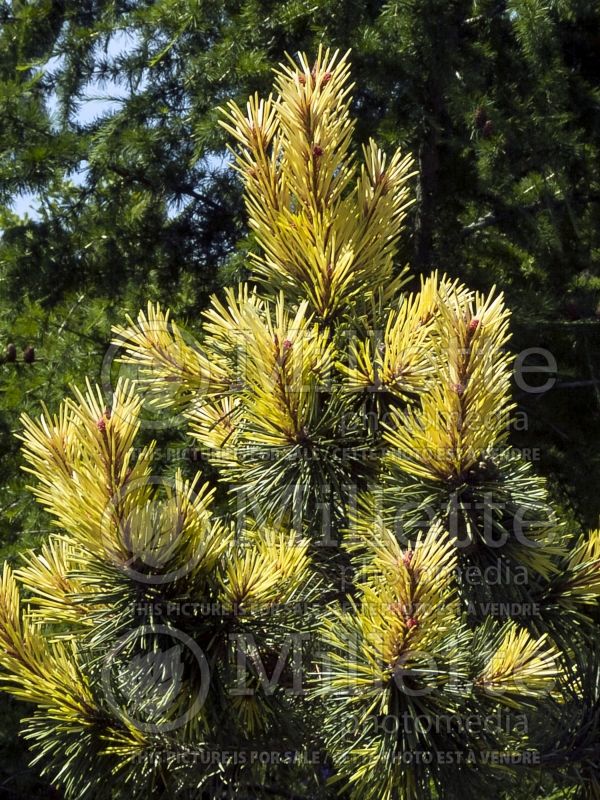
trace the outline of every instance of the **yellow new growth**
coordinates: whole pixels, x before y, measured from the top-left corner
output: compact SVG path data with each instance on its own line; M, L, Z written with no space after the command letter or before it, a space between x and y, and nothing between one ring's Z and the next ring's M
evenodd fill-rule
M536 640L524 629L520 629L516 623L511 623L500 645L476 681L478 686L489 692L508 695L508 698L499 698L508 704L514 704L509 695L537 697L551 690L559 673L557 663L558 651L548 640L547 633Z
M390 465L422 479L444 481L458 479L490 448L502 442L507 436L508 413L513 406L510 400L510 371L511 357L502 350L508 339L508 313L501 294L495 297L494 290L486 297L468 292L461 287L450 287L443 281L440 288L430 343L436 378L420 396L418 405L405 411L393 410L392 415L393 423L384 437L393 448L389 456Z
M186 404L199 393L213 393L217 391L225 391L228 387L228 372L217 362L208 359L193 337L185 336L175 322L170 320L170 311L163 312L160 306L148 303L147 312L140 311L136 322L127 316L129 327L114 326L115 344L127 348L121 362L137 366L136 380L140 389L145 389L148 399L156 408L179 407Z
M243 179L249 221L263 252L253 257L257 279L297 300L307 299L311 310L322 320L331 321L382 290L390 297L398 284L392 280L392 263L409 200L407 184L414 161L396 152L389 161L372 140L364 150L364 164L357 178L357 166L349 147L354 126L349 114L351 86L347 59L322 48L312 69L303 56L299 67L293 62L280 68L276 82L277 96L264 101L252 97L245 113L232 101L227 106L222 124L237 141L236 166Z
M6 672L0 673L0 679L14 696L35 703L56 720L80 727L92 725L98 710L85 675L80 668L79 656L74 642L48 642L41 631L32 624L28 611L21 608L19 589L9 566L5 563L0 584L0 664Z
M276 447L300 443L306 438L306 431L313 421L318 390L325 384L333 359L331 346L326 335L311 321L306 302L300 304L294 313L289 311L281 294L275 303L239 303L230 289L227 293L228 308L215 301L207 314L212 341L224 338L226 329L233 330L236 338L245 344L238 352L239 360L232 378L239 401L219 397L214 402L200 403L189 411L192 432L207 447L222 447L234 436L230 444L248 443Z

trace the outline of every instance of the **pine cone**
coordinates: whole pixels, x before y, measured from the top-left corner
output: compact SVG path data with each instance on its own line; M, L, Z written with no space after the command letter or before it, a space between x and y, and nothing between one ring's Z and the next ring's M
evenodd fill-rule
M10 343L6 345L5 360L7 362L15 362L17 355L17 351L16 347L14 343Z
M35 361L35 351L34 346L28 345L23 352L23 362L30 364Z
M474 126L478 129L482 129L487 121L487 114L485 108L479 107L474 111L473 122Z
M494 131L494 125L492 120L488 119L484 124L482 133L485 138L489 138L493 135Z

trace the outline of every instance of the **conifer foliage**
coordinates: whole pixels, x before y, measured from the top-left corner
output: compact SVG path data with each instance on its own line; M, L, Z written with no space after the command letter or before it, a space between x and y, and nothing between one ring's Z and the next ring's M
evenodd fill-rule
M24 456L37 499L53 517L57 530L14 571L5 565L1 583L0 659L4 689L36 706L24 729L34 756L70 798L175 797L183 790L203 790L205 797L267 797L288 790L303 796L403 800L431 797L507 797L518 780L530 786L546 775L585 797L598 797L594 748L580 731L590 729L597 687L577 666L583 654L594 667L588 612L600 593L598 530L575 542L550 510L543 481L505 444L510 400L509 313L498 290L482 295L437 272L409 292L407 270L398 270L394 258L410 198L412 159L398 152L388 157L370 140L357 159L352 143L350 66L346 58L322 49L313 65L304 57L280 67L269 99L250 98L245 111L230 103L223 111L223 127L232 135L236 168L243 182L248 220L261 250L252 263L252 280L213 298L194 340L157 304L114 331L124 362L136 369L136 381L120 380L109 401L92 385L63 402L58 413L23 419ZM160 476L155 444L136 445L146 407L183 418L205 461L204 474ZM578 729L577 753L567 735L549 745L538 722L551 711L563 732ZM519 609L508 620L496 608L507 601ZM511 724L486 724L507 714Z

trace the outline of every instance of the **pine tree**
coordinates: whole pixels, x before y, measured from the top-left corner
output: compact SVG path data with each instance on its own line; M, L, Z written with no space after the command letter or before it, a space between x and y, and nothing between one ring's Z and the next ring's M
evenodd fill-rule
M99 386L76 392L53 414L23 418L23 450L35 495L59 528L15 570L5 565L1 583L0 656L4 689L36 706L24 727L33 753L69 797L176 797L182 790L203 789L206 797L258 797L299 792L312 797L395 798L515 797L559 784L574 796L597 797L597 671L590 614L599 594L600 532L574 537L555 516L543 481L505 442L511 411L508 309L496 288L484 295L438 272L422 278L419 290L407 291L407 272L394 266L411 197L414 162L399 151L387 157L371 139L358 160L354 152L348 59L321 49L314 65L303 56L280 67L269 99L251 96L244 111L230 101L222 111L222 125L234 140L235 167L242 179L248 220L258 246L252 257L251 279L213 297L195 338L155 302L114 333L136 381L121 379L108 405ZM202 472L161 476L156 442L136 447L146 407L183 419L204 460ZM320 755L321 765L293 756L303 750Z
M423 275L440 265L479 290L501 284L513 311L515 350L538 346L551 351L558 361L561 390L519 399L531 427L517 442L525 448L540 448L543 473L558 476L581 523L597 524L596 455L589 453L584 465L578 453L598 431L597 353L598 151L598 73L595 55L598 9L578 0L510 2L419 2L359 3L354 0L198 3L178 0L101 2L0 2L0 278L4 301L0 310L0 351L14 341L21 350L33 344L39 357L35 369L18 373L5 363L0 373L6 395L2 443L8 454L0 503L11 515L1 534L5 543L41 526L16 504L22 489L10 437L20 410L32 410L50 385L56 404L71 379L83 380L111 324L149 298L167 302L181 319L194 319L222 280L245 278L246 251L255 245L245 234L240 187L222 163L224 141L214 109L224 99L267 90L271 68L287 52L315 52L320 40L353 52L358 143L374 136L387 147L414 151L419 172L410 236L401 241L401 256ZM38 215L28 218L13 212L13 203L21 193L32 193ZM63 326L74 305L78 313L66 322L75 333L66 338ZM113 96L105 107L88 99Z

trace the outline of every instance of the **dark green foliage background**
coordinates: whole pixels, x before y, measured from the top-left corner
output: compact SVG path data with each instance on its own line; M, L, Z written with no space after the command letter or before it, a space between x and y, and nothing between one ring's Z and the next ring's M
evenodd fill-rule
M389 150L399 145L415 154L419 175L403 255L417 276L437 268L484 290L496 282L506 293L513 312L514 351L535 347L550 350L558 363L557 385L543 395L515 391L528 423L512 433L515 446L539 449L538 470L550 477L556 498L573 525L597 526L600 509L600 450L594 446L600 432L600 65L600 7L585 0L407 0L386 3L357 0L130 0L18 0L0 3L0 351L11 341L18 347L17 362L0 364L0 510L0 551L12 560L37 542L49 523L27 495L15 436L20 412L36 413L42 401L54 411L72 383L98 380L112 325L152 299L171 306L176 317L193 328L212 291L243 276L252 239L245 228L240 186L227 166L224 135L217 125L217 107L231 97L242 103L251 91L269 92L274 67L287 51L315 53L319 42L352 51L358 145L372 135ZM0 797L55 796L26 766L27 756L14 731L21 707L3 698L0 743ZM16 197L32 194L36 213L26 217L13 211ZM118 95L117 102L90 107L88 97ZM23 364L22 350L34 345L36 362ZM161 433L164 443L183 444L176 431Z

